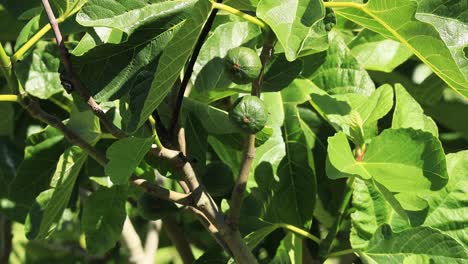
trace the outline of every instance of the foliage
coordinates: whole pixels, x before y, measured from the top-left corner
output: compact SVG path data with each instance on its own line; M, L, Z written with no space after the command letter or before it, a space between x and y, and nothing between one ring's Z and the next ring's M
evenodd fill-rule
M336 259L342 263L468 263L468 58L468 5L467 1L413 0L324 1L320 0L115 0L49 0L65 43L56 45L60 37L50 24L47 2L0 0L0 263L234 263L330 263ZM69 94L63 87L73 88Z

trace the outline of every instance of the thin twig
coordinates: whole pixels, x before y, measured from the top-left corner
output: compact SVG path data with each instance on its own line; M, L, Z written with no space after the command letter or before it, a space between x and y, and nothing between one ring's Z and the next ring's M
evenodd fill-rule
M88 92L85 86L78 77L73 68L73 67L68 50L64 44L63 38L61 33L56 19L52 9L48 0L42 0L43 5L54 33L57 44L59 48L60 56L65 69L66 74L72 85L72 89L76 89L81 98L85 101L109 132L118 138L126 137L126 133L114 125L111 120L107 117L105 113L102 109Z
M44 111L34 99L29 98L25 98L19 102L27 112L28 111L31 116L57 129L62 132L67 139L73 144L78 146L94 159L101 165L103 166L107 163L107 159L104 154L99 152L92 146L66 126L56 117Z
M195 45L194 50L184 73L183 79L180 85L177 96L173 112L169 131L171 136L175 134L178 122L183 99L184 97L185 91L192 75L194 66L199 54L204 42L208 35L214 22L218 9L213 9L208 17L207 21L203 27L199 37Z
M238 227L243 198L247 183L251 168L255 155L255 134L249 134L244 143L243 156L238 179L231 195L231 200L230 213L228 219L229 224L234 228ZM262 68L260 73L257 78L253 81L252 85L251 94L256 96L260 96L264 72L269 60L274 52L274 45L277 39L270 29L264 34L266 34L264 43L260 57L262 64Z
M184 264L189 264L194 263L195 259L189 243L186 238L183 230L179 226L174 216L169 216L163 219L163 226L166 232L173 244L176 248L183 261Z

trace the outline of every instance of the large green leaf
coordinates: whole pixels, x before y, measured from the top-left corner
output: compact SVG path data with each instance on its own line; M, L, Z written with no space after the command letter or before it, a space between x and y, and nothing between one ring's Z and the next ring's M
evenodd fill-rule
M48 188L56 167L57 161L65 148L63 141L63 135L54 128L48 127L42 131L29 137L27 141L27 145L25 149L25 156L18 169L16 176L9 186L9 195L8 199L13 203L14 207L6 212L16 221L23 222L29 209L32 205L36 196L43 191Z
M352 204L355 211L351 214L352 226L350 237L350 241L354 249L355 248L363 248L367 246L369 241L372 237L377 229L382 225L390 222L392 215L392 208L372 181L366 181L356 178L353 187L353 193Z
M285 53L286 57L289 61L294 61L297 57L325 50L327 46L326 32L323 24L321 20L324 16L325 12L322 1L316 0L286 0L282 1L270 0L262 0L258 3L257 10L257 16L267 23L276 35Z
M179 27L175 26L172 29L165 31L150 29L143 29L135 33L127 42L120 44L109 44L101 45L78 57L72 57L75 68L83 82L97 101L102 101L112 100L118 98L130 90L138 76L142 72L151 72L155 69L162 51L173 36L174 32Z
M110 178L113 184L127 184L132 173L141 162L151 147L154 138L138 138L130 137L128 138L120 139L112 144L107 150L106 155L109 160L105 167L105 172Z
M300 118L299 113L295 104L285 103L283 107L285 115L284 123L282 129L286 152L285 156L278 166L277 174L279 178L279 182L272 198L272 215L277 222L291 224L300 227L308 226L310 223L315 204L316 188L316 181L310 143L308 144L305 132L306 126Z
M66 150L61 156L59 160L50 185L53 188L42 192L36 199L36 201L31 208L27 217L25 226L26 230L26 234L29 239L44 239L50 235L53 232L65 209L68 204L75 182L82 167L88 155L76 146Z
M114 246L116 242L120 239L123 226L126 217L125 204L127 197L127 186L123 185L116 185L110 188L101 188L93 193L85 202L83 210L82 221L81 219L82 229L86 237L86 246L90 253L98 255L106 252Z
M57 46L55 43L45 42L40 42L34 47L33 51L16 64L15 70L19 80L22 85L29 94L42 99L47 99L53 95L63 90L60 79L59 69L60 63Z
M237 132L240 132L240 129L231 122L228 117L228 113L222 110L197 101L189 98L185 98L183 102L182 115L188 115L189 113L198 117L203 127L211 134L229 134Z
M311 86L310 102L319 114L326 120L338 131L342 131L350 137L356 144L362 144L363 140L372 138L376 132L375 128L378 120L387 114L391 110L393 103L393 91L391 85L383 85L376 90L370 96L366 96L359 94L354 94L330 95L318 88ZM357 136L355 131L360 131L359 134L365 134Z
M381 35L366 29L360 32L348 45L353 55L367 70L371 70L389 72L393 71L398 66L407 60L413 55L407 48L397 41L390 39L388 39Z
M388 225L384 225L380 229L376 231L368 246L365 250L359 251L359 254L365 263L458 263L465 263L468 256L467 250L453 238L429 227L419 227L406 230L397 233L392 231Z
M192 11L191 16L187 19L168 44L161 56L148 94L144 99L144 101L141 113L133 117L129 126L131 131L134 131L143 124L148 117L158 106L169 92L176 81L179 77L180 73L191 54L200 35L202 29L210 14L213 6L209 0L200 0L195 5Z
M356 175L368 180L373 179L391 192L400 194L397 198L404 209L413 210L417 208L421 209L420 195L439 190L444 187L448 179L445 158L440 142L429 133L418 130L408 129L387 129L378 136L374 138L368 146L362 161L356 161L353 156L348 142L344 133L340 132L329 139L327 173L330 178L338 178Z
M156 22L164 18L178 14L191 8L195 0L161 1L127 0L109 1L111 0L89 0L81 9L76 18L77 22L86 27L107 27L114 28L126 33L127 35L131 35L135 30L144 25Z
M444 18L432 15L426 17L424 13L431 9L432 1L419 1L429 3L423 7L423 14L416 13L418 5L417 1L397 0L370 0L365 4L353 4L354 8L335 9L336 13L371 30L379 33L388 38L399 41L427 65L442 79L446 82L454 89L464 96L468 96L468 82L466 76L466 70L462 71L459 66L465 65L467 60L464 56L463 49L457 41L463 38L460 31L467 26L459 27L452 27L453 23L460 25L458 19L451 23L444 22L436 27L440 30L446 28L451 30L444 32L442 37L433 25L422 22L415 18L415 14L419 18L432 23L437 20ZM457 5L456 2L445 3L448 5ZM454 48L450 49L446 45L453 46L449 44L455 44ZM454 11L458 13L461 11ZM456 59L452 56L455 55Z
M358 93L365 95L370 95L375 90L375 86L369 75L365 70L353 56L346 44L344 39L335 31L331 31L329 35L330 47L325 53L304 57L304 68L302 75L311 80L319 87L330 94Z
M97 142L101 133L99 118L90 110L86 110L81 112L77 107L73 106L70 114L70 118L67 123L67 127L74 131L75 133L87 142L93 145Z
M468 151L465 150L454 154L447 155L447 164L449 176L449 180L445 188L429 196L424 197L429 202L430 210L424 224L425 225L438 229L456 239L463 245L468 246L468 231L466 227L468 224Z
M218 26L203 45L194 67L194 72L192 79L194 84L191 96L200 101L210 102L235 93L241 91L247 92L251 89L249 85L236 85L232 83L229 77L224 70L224 58L230 49L240 46L253 46L255 38L259 36L261 32L258 26L248 22L230 22Z
M419 104L412 97L405 89L402 85L396 83L395 87L396 101L396 105L393 116L392 124L392 128L407 128L409 127L426 131L432 134L436 137L438 137L438 130L437 126L433 120L429 117L424 114L423 110Z
M302 239L296 235L292 233L288 233L281 241L277 249L274 257L270 264L286 264L303 263L302 253L303 247Z
M468 60L464 50L468 44L468 41L466 37L468 33L468 2L464 1L429 0L416 0L418 3L418 8L416 14L416 18L421 21L432 25L438 32L441 38L449 49L455 61L466 79L468 78Z

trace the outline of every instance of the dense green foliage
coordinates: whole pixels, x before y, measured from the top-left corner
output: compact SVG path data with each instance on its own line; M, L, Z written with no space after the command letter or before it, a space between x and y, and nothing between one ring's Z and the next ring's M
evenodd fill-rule
M353 0L346 1L300 0L50 0L36 1L0 0L0 263L256 263L436 263L468 263L468 2L464 0ZM54 42L61 37L48 23L55 21L45 11L49 1L64 41L62 46Z

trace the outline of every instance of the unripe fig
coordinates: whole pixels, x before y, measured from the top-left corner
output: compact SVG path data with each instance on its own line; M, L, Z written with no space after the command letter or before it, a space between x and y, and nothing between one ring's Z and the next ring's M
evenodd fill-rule
M260 73L262 66L260 59L255 50L249 48L243 47L238 47L233 49L229 50L225 58L225 70L228 75L233 82L237 84L246 84L252 82Z
M247 95L237 99L234 103L229 113L229 117L232 122L242 130L246 133L250 134L254 134L262 130L267 122L268 114L265 107L263 102L258 96Z

